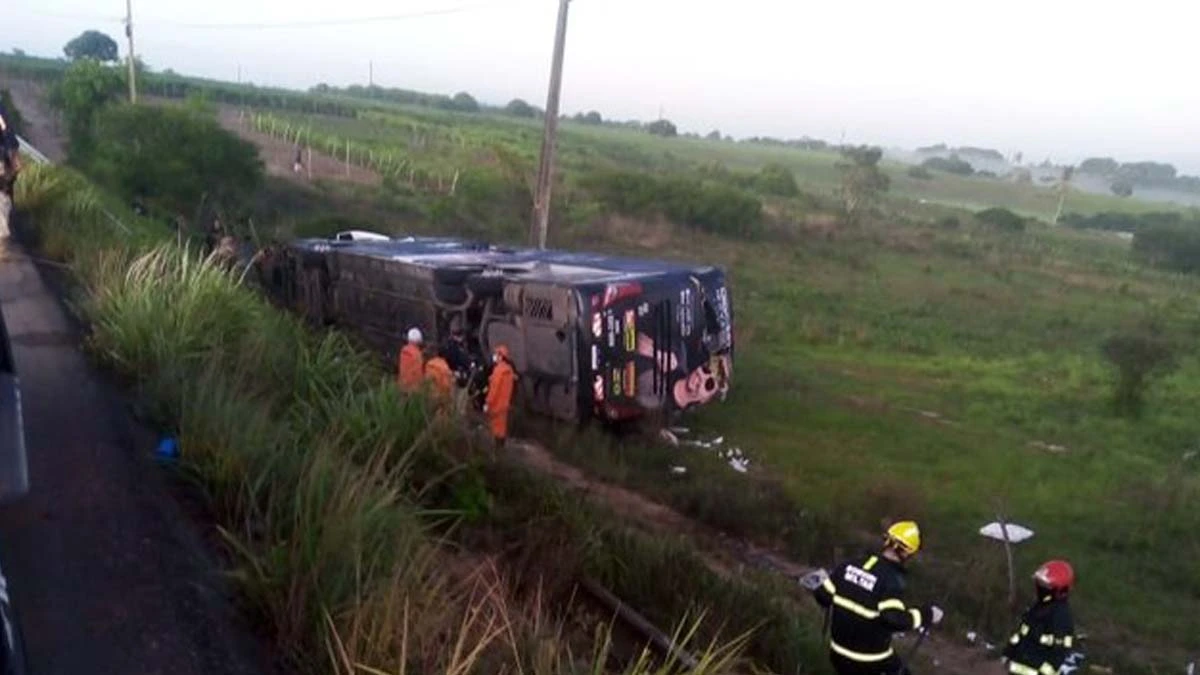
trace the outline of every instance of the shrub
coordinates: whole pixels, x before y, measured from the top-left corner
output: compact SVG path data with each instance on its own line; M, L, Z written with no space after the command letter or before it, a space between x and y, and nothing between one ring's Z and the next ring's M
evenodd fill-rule
M994 207L979 212L975 214L976 219L982 223L990 226L1002 231L1011 232L1020 232L1025 230L1026 224L1026 219L1011 211L1004 208Z
M920 180L931 180L934 178L934 174L925 167L923 166L912 166L906 172L908 176Z
M191 214L203 201L221 208L242 208L263 181L263 169L256 147L220 127L215 119L186 109L122 105L105 109L96 114L94 140L82 151L73 151L73 160L101 185L129 200L139 197L151 208L171 214Z
M1143 225L1136 230L1133 243L1133 251L1148 263L1177 271L1190 273L1200 271L1200 223L1165 222Z
M777 163L771 163L763 166L753 180L754 187L762 193L784 197L793 197L799 195L799 189L793 172L785 166Z
M970 163L960 158L956 155L952 155L949 157L931 157L920 164L923 168L945 172L964 176L968 176L974 173L974 169Z
M1114 409L1119 415L1138 416L1143 411L1145 394L1153 379L1172 370L1175 364L1175 349L1155 321L1147 321L1110 337L1101 345L1102 352L1118 371L1112 399Z
M584 188L590 191L598 200L619 213L645 217L661 215L674 222L717 234L733 236L756 236L762 223L762 204L756 197L734 187L675 176L661 178L651 174L619 171L609 171L592 175L582 181Z

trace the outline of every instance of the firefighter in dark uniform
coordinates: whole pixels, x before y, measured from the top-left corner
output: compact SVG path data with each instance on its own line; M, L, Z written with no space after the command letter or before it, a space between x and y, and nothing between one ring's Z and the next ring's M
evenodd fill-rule
M812 592L817 602L830 611L830 658L835 671L840 675L900 675L910 672L892 648L892 633L921 629L939 623L943 616L942 609L932 605L921 608L908 607L903 600L905 585L905 563L920 549L920 533L916 522L902 521L891 526L887 532L884 546L879 553L839 565L832 574L819 570L806 576L801 583Z
M1033 576L1037 595L1036 601L1023 615L1019 627L1011 637L1003 655L1007 662L1007 672L1014 675L1056 675L1074 650L1075 640L1073 619L1068 603L1069 592L1074 582L1074 573L1070 564L1061 560L1051 560L1040 566Z

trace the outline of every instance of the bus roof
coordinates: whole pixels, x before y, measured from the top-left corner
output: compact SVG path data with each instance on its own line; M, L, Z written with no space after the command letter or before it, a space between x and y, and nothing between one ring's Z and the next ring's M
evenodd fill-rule
M326 239L306 239L297 241L294 245L307 250L330 250L434 268L455 267L480 267L518 273L524 278L544 280L586 283L665 275L707 275L717 270L712 265L691 265L660 260L625 257L590 253L503 247L463 239L436 237L403 237L382 241L334 241Z

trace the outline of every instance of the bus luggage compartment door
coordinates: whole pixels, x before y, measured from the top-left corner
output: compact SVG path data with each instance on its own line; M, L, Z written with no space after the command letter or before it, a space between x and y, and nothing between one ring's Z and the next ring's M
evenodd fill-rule
M509 314L503 319L491 322L487 328L487 347L492 349L501 344L508 346L515 368L521 376L520 392L532 410L566 420L576 420L579 413L577 394L578 371L576 323L577 307L574 289L542 284L509 284L503 293Z

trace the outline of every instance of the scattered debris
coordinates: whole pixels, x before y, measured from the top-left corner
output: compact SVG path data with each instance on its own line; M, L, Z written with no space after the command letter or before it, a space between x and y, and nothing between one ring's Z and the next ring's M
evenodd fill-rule
M683 466L671 466L671 473L677 475L682 475L687 473L687 468Z
M690 428L677 426L668 428L668 431L677 436L690 434Z
M1012 523L1006 523L1002 525L1000 522L992 522L980 529L980 534L986 537L1000 541L1006 541L1012 543L1019 543L1028 539L1034 535L1033 531L1020 525Z
M729 464L734 470L740 473L747 473L749 465L749 461L742 459L730 459Z
M932 411L919 410L919 414L927 418L931 419L938 420L942 418L942 414Z
M978 637L976 632L972 631L968 631L966 634L966 638L969 643L974 644Z
M1068 452L1068 448L1064 446L1056 444L1049 444L1041 440L1037 441L1033 441L1028 444L1028 446L1048 451L1056 454L1060 454Z
M1187 452L1183 454L1182 459L1183 462L1188 462L1196 458L1198 453L1195 449ZM1191 673L1188 674L1191 675Z
M677 436L672 430L664 428L665 429L660 430L660 438L673 446L679 447L679 440Z

